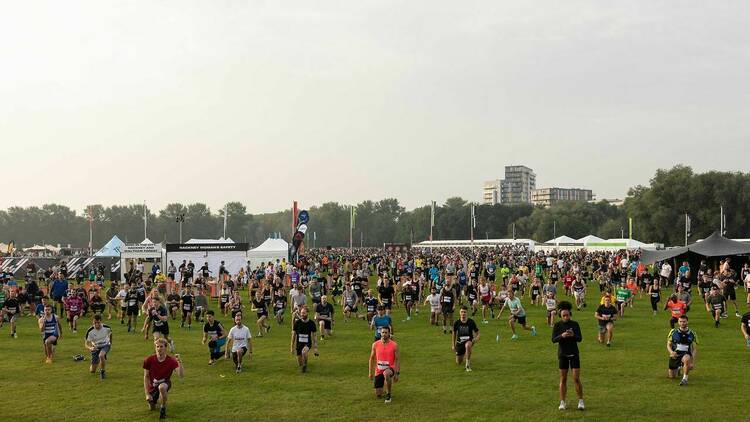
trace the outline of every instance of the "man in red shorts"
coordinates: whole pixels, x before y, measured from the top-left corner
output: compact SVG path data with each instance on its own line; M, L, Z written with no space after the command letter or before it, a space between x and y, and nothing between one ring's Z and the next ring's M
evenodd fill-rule
M391 399L392 383L397 382L400 371L400 352L396 343L390 339L390 329L387 325L380 328L381 332L381 339L373 343L369 363L369 378L374 380L375 393L378 398L382 397L385 386L385 403L390 403Z
M171 376L174 370L177 370L177 374L181 379L184 375L183 365L178 354L173 357L168 356L167 351L167 340L161 337L154 340L155 350L155 354L148 357L143 361L144 377L144 386L145 398L148 403L150 410L154 410L157 402L161 401L160 412L160 419L166 419L166 408L168 396L168 392L171 386Z

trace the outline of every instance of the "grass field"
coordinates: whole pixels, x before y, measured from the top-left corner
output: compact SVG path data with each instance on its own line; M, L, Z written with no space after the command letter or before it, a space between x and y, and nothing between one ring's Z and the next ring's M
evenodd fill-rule
M528 298L523 299L530 321L538 327L540 336L532 337L524 331L519 340L511 342L509 329L498 321L480 327L482 337L475 350L470 374L455 365L448 335L428 325L426 308L414 319L406 323L402 308L394 312L395 339L401 347L402 360L401 379L394 387L392 404L375 399L366 371L372 336L363 320L345 323L339 313L332 338L321 343L319 358L312 357L307 373L301 374L289 349L289 325L275 326L267 337L253 339L255 352L241 375L235 375L231 361L224 360L213 366L207 366L207 348L201 344L201 326L195 325L191 331L179 328L179 322L170 322L171 331L185 363L185 379L175 377L168 412L169 420L396 420L539 420L562 419L617 420L744 420L747 416L745 398L750 385L747 366L750 353L739 333L739 319L732 314L716 330L699 302L693 306L690 325L699 335L699 355L688 386L679 388L676 380L666 379L668 316L665 311L654 317L646 298L640 299L616 325L614 345L609 349L597 343L593 304L572 316L582 325L584 339L581 345L582 375L587 411L558 411L556 346L550 342L550 329L544 325L542 310L528 305ZM33 318L22 318L17 339L9 338L6 325L0 338L0 370L6 400L2 412L3 420L157 420L159 412L149 412L143 399L141 359L153 352L153 345L139 334L128 334L119 321L111 320L114 334L106 381L88 373L89 357L82 343L86 323L82 323L76 335L65 330L54 364L44 365L39 333ZM80 353L88 357L86 362L73 362L72 355ZM575 404L572 379L569 383L569 404ZM248 324L256 334L254 314ZM227 318L221 318L225 326L231 326Z

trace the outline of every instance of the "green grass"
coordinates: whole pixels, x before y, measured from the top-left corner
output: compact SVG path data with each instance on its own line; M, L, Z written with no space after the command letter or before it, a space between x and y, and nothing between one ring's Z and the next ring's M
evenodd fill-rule
M528 305L528 299L523 299L531 322L537 325L540 335L534 338L524 331L519 340L511 343L509 329L498 321L480 327L482 336L472 361L474 372L467 373L455 365L448 334L428 325L426 309L407 324L402 309L394 312L396 340L402 349L401 379L394 387L393 402L387 405L376 399L366 373L372 335L362 320L345 323L339 313L333 338L322 341L319 358L311 357L308 373L300 375L294 357L289 352L289 325L274 326L269 336L253 339L255 352L241 375L235 375L231 361L222 361L214 366L207 366L207 348L200 344L201 327L197 325L190 331L180 329L178 322L170 322L171 331L185 363L185 379L174 378L169 408L169 420L205 420L219 417L224 420L426 420L538 420L561 419L618 420L666 420L678 417L693 420L734 420L747 413L744 397L750 386L747 368L750 353L739 333L739 319L730 314L716 330L699 302L693 306L690 325L698 334L700 343L697 363L688 387L677 387L677 381L666 379L668 316L665 311L653 317L645 296L617 323L613 347L608 349L597 343L593 304L573 316L583 326L582 375L587 411L558 411L556 346L550 342L550 329L544 325L543 310ZM24 317L19 324L19 338L10 339L6 325L0 338L0 370L4 392L19 399L2 407L3 420L36 420L51 417L57 420L156 420L159 412L149 412L143 399L141 362L153 350L152 342L137 334L128 334L119 321L110 321L115 334L106 381L88 373L89 356L83 348L84 322L76 335L66 331L57 350L57 361L45 366L35 320ZM71 356L80 353L88 357L86 362L74 362ZM569 380L569 404L575 404L573 386ZM255 334L254 314L249 324ZM497 331L501 336L500 342L494 341ZM228 317L219 319L228 327Z

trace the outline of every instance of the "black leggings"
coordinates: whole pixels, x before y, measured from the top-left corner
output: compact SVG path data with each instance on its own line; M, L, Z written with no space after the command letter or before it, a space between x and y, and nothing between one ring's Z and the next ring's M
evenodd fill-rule
M660 297L659 296L655 297L652 296L650 299L651 301L652 310L655 311L657 311L657 305L660 301Z

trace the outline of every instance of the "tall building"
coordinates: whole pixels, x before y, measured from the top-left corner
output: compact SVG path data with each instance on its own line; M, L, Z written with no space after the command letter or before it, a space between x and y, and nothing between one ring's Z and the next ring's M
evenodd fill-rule
M593 200L594 196L592 190L587 189L569 188L559 188L553 187L551 188L546 188L534 189L532 193L531 200L532 204L547 207L559 202L576 201L581 201L588 202Z
M497 178L496 180L486 181L483 186L483 204L492 205L498 204L500 200L501 180Z
M531 195L536 186L536 176L532 169L522 165L505 166L505 178L501 182L500 203L509 205L525 203L531 203Z

